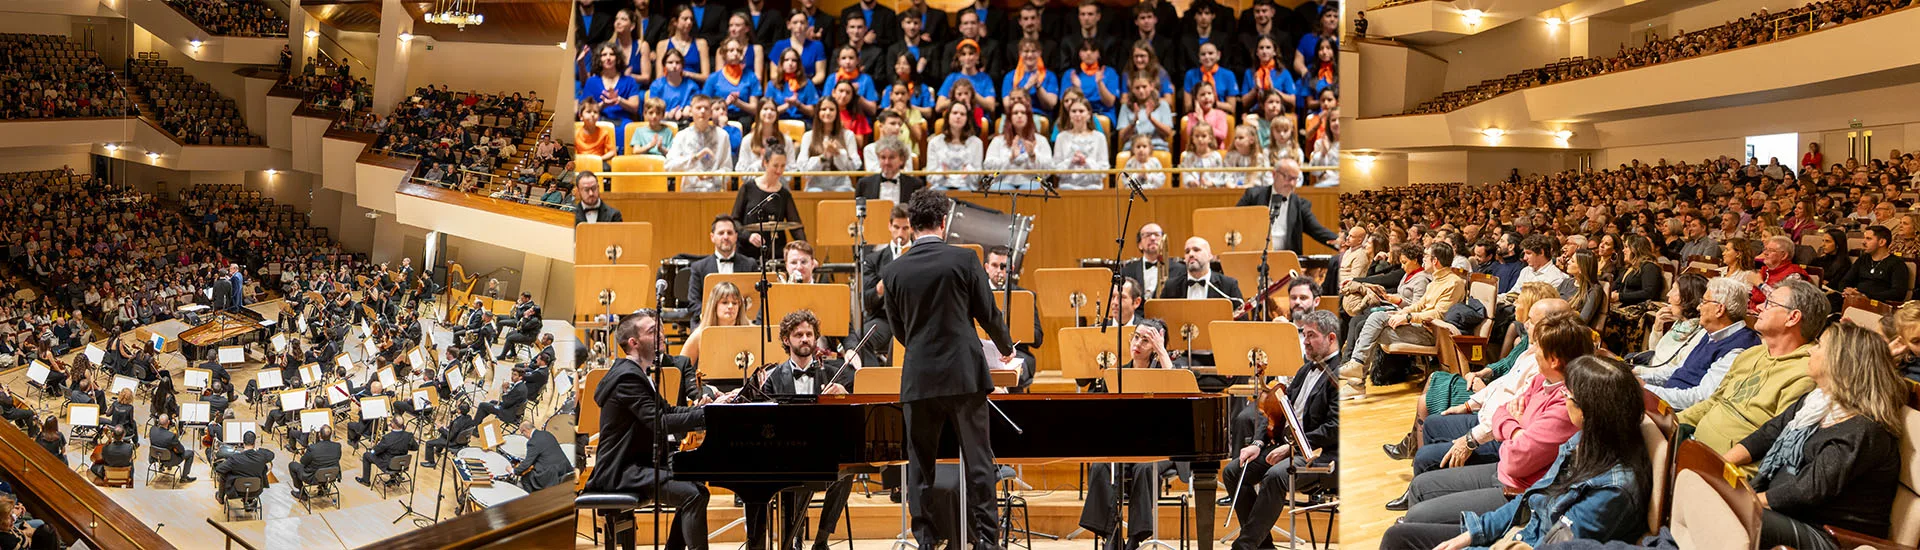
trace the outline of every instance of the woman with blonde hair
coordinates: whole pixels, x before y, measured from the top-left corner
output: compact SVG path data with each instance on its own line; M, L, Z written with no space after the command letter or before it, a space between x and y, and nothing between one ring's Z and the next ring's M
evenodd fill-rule
M719 282L712 288L712 293L704 303L700 316L700 325L691 333L682 349L681 356L688 358L690 363L697 366L700 358L700 344L704 331L710 327L719 326L743 326L751 324L752 319L744 317L745 296L737 286L729 282Z
M1882 317L1879 332L1889 341L1889 349L1900 374L1910 380L1920 384L1920 301L1909 301L1890 314Z
M1902 467L1900 444L1911 387L1895 373L1893 360L1880 336L1858 325L1838 324L1828 328L1810 352L1806 371L1817 387L1722 454L1728 463L1756 469L1749 481L1763 504L1759 541L1762 548L1783 545L1809 550L1838 548L1837 542L1821 526L1831 526L1876 537L1885 537L1891 527L1891 513Z

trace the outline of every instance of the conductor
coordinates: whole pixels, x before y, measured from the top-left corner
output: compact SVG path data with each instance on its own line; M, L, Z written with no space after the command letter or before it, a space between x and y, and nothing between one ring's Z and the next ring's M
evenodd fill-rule
M1012 359L1013 345L1001 313L994 305L987 274L973 251L945 244L946 221L952 202L938 189L924 189L911 195L906 208L915 240L905 254L882 270L875 288L884 303L888 325L905 347L901 391L908 438L908 495L913 533L921 548L934 548L934 522L926 500L934 479L936 455L943 433L950 425L958 437L972 544L974 548L994 548L999 524L994 503L994 455L990 445L987 395L992 389L988 364L974 330L975 321L987 332L1003 362Z

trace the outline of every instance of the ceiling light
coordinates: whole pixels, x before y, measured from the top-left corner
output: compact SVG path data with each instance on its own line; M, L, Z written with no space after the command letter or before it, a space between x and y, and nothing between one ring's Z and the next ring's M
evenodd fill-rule
M277 170L273 169L270 168L265 171L266 175L270 176L274 176L277 174Z
M1476 9L1470 9L1463 12L1462 14L1465 21L1468 25L1478 25L1485 14L1482 10Z
M317 38L320 33L316 30L308 30L303 34L308 38Z
M1497 127L1488 127L1482 130L1482 134L1489 139L1497 139L1503 136L1505 132L1504 130Z
M448 25L454 25L463 31L466 25L478 25L484 23L484 15L477 12L477 0L436 0L434 9L423 14L423 19L429 23Z
M119 148L118 144L111 143L107 143L102 146L107 152L111 153L116 152Z
M415 36L408 32L403 32L398 35L399 40L403 42L410 42Z
M1555 131L1554 136L1560 140L1565 141L1571 138L1575 134L1571 130L1564 130Z
M157 161L160 156L160 153L151 151L145 154L149 159Z
M1558 17L1548 17L1545 21L1548 25L1553 26L1557 26L1562 24L1563 20Z

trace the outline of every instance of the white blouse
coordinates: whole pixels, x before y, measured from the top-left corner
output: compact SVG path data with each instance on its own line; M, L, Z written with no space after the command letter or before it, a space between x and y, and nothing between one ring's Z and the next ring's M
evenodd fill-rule
M979 137L969 136L962 144L950 144L945 134L930 137L927 149L928 159L926 167L929 171L949 171L980 170L983 165L983 144ZM929 186L948 189L970 189L978 178L974 176L956 175L933 175L927 178Z
M814 133L810 130L804 133L799 144L799 150L797 171L856 171L862 169L857 138L852 131L842 129L842 142L838 154L830 157L822 155L810 148L814 141ZM846 176L807 177L805 191L853 191L852 180Z
M1229 183L1226 178L1228 174L1217 172L1187 172L1181 174L1181 183L1183 187L1199 187L1203 188L1224 186ZM1213 151L1203 154L1199 154L1193 151L1187 151L1182 154L1181 168L1212 168L1224 166L1224 159L1219 151Z
M1030 170L1047 169L1053 165L1050 147L1046 138L1036 132L1030 147L1023 151L1017 150L1004 135L993 138L988 147L985 158L985 170ZM1031 174L1004 174L991 184L991 188L998 190L1011 190L1030 189L1036 186L1036 177Z
M1102 133L1095 131L1084 132L1062 132L1056 137L1058 141L1055 159L1055 169L1106 169L1111 166L1106 139ZM1105 176L1098 174L1067 174L1060 177L1059 188L1066 190L1096 190L1105 188Z

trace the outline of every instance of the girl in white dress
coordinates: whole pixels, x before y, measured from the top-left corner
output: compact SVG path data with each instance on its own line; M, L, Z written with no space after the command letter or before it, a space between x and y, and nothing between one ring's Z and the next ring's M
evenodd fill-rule
M813 128L804 134L801 140L802 153L799 171L856 171L862 169L857 138L852 131L845 128L839 113L840 106L829 96L821 100L816 107L817 116ZM806 191L853 191L851 179L846 176L809 177L806 186Z
M1132 174L1143 188L1153 189L1166 187L1167 173L1160 171L1164 168L1154 154L1153 141L1149 134L1136 134L1130 144L1130 157L1124 167L1127 173Z
M1182 156L1181 168L1214 168L1223 166L1224 162L1223 156L1216 148L1214 130L1210 124L1203 121L1193 123L1188 136L1189 144ZM1224 173L1214 172L1186 172L1181 174L1181 186L1191 188L1204 188L1219 187L1227 184Z
M1259 146L1258 137L1258 129L1251 125L1240 125L1234 129L1228 150L1224 156L1224 167L1265 167L1265 156ZM1271 181L1271 172L1231 172L1223 174L1225 185L1236 188L1242 188L1266 185Z
M989 144L985 159L985 169L1007 171L1045 169L1053 164L1051 150L1045 137L1037 133L1032 117L1031 106L1024 101L1015 101L1009 107L1006 121L1002 126L1002 130ZM1020 173L1001 175L990 187L995 190L1027 190L1037 186L1035 175Z
M926 166L929 171L949 171L980 170L983 165L983 146L970 106L962 103L953 103L944 111L945 125L942 131L929 139L927 148L928 160ZM947 189L970 189L978 178L974 176L958 175L932 175L927 178L929 186Z
M1063 104L1065 119L1057 137L1055 161L1058 169L1084 170L1107 169L1110 165L1105 136L1093 127L1091 107L1084 98L1076 95L1068 97ZM1096 190L1105 188L1105 176L1100 174L1068 174L1060 176L1059 187L1064 190Z

